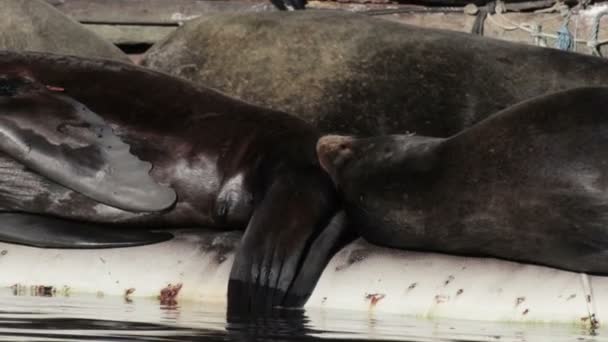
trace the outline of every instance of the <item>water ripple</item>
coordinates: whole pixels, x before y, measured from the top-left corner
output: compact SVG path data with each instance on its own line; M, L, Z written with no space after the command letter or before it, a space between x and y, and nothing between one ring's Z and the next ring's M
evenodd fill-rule
M569 341L592 342L608 342L608 330L591 330L571 325L527 324L418 319L399 315L385 315L374 312L355 312L332 310L285 310L272 317L231 317L227 322L223 305L182 302L174 306L160 305L156 298L143 298L99 297L92 295L80 295L45 297L15 295L8 289L0 289L0 341L243 341L316 341L320 340L419 341L517 342L532 341L562 342Z

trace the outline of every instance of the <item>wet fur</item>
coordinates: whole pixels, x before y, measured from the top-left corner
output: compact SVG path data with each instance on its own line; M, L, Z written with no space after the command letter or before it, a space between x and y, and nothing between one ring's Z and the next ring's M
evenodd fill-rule
M331 256L327 251L311 251L313 245L333 250L334 243L314 243L338 209L335 191L330 179L319 167L314 147L318 136L318 132L301 120L283 113L252 106L208 89L156 72L116 62L44 54L0 52L0 75L23 76L40 84L40 88L47 86L62 90L59 96L53 96L43 89L40 96L34 94L26 103L34 108L46 108L45 115L56 118L64 114L65 104L61 99L65 96L85 105L104 120L118 138L128 145L132 154L154 166L150 174L158 183L169 186L177 192L177 201L174 206L160 212L136 213L107 206L33 173L6 156L0 156L0 204L4 210L30 212L116 226L177 227L205 226L223 229L246 229L236 256L229 282L228 303L231 312L266 312L278 305L302 305L317 281L305 276L301 285L293 284L309 253L322 253L327 257L314 259L314 265L307 265L307 273L317 277ZM51 137L37 134L36 125L48 125L48 121L35 119L28 121L32 128L14 128L25 140L52 145ZM77 160L75 167L99 169L103 160L93 159ZM291 285L299 285L294 300L289 292ZM67 153L77 153L77 147L65 145ZM11 89L4 89L4 96L13 96ZM57 106L47 106L49 100Z
M551 92L584 86L608 86L608 61L602 58L446 30L423 28L344 11L299 11L288 13L233 13L189 21L172 35L154 46L146 54L144 65L207 85L251 102L297 114L324 132L365 136L372 136L413 132L423 136L447 137L471 126L492 114L524 100Z
M349 148L354 156L335 169L345 197L347 212L364 237L373 243L392 247L467 255L488 256L540 264L573 271L607 275L608 269L608 88L581 88L541 97L515 105L450 138L444 139L410 136L389 136L351 141Z

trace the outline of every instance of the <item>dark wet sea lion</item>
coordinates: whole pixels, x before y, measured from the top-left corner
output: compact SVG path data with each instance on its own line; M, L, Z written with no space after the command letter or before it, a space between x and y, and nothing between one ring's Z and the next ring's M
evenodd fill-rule
M608 275L608 88L579 88L540 97L515 105L448 139L409 135L398 135L361 139L339 136L326 136L318 142L318 153L322 163L339 185L349 219L370 242L392 247L469 255L480 255L541 264L573 271Z
M5 212L38 214L92 224L91 247L95 247L96 232L103 226L156 228L188 226L209 226L228 229L246 229L232 269L228 291L230 309L236 311L262 311L276 305L295 306L303 304L330 256L343 225L342 216L336 215L337 205L334 187L326 173L319 167L315 150L318 132L301 120L283 113L249 105L216 92L164 74L117 62L46 54L2 52L0 57L0 208ZM72 247L73 229L65 242L50 241L52 234L36 235L45 225L58 226L43 216L38 222L35 215L25 215L21 221L10 213L10 226L23 224L24 235L15 234L15 229L0 229L0 240L44 247ZM110 247L115 236L103 236L102 247ZM85 238L78 236L80 246L86 244Z
M41 0L2 0L0 4L0 50L45 52L74 55L85 57L94 57L107 58L128 62L128 57L120 49L92 32L84 26L61 12L45 1Z
M489 115L521 101L550 92L583 86L608 85L608 63L606 59L442 30L420 28L355 14L317 11L300 11L287 13L226 14L190 21L150 49L142 63L147 66L209 86L252 103L296 114L324 132L364 136L413 132L420 135L447 137L475 124Z

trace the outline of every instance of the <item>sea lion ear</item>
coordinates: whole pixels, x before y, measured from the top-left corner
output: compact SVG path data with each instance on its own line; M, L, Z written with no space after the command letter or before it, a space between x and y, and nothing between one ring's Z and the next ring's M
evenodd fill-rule
M130 153L130 147L116 136L110 126L98 115L79 102L61 93L61 88L48 88L42 86L13 95L9 94L0 97L0 151L9 155L29 168L53 181L105 204L128 211L142 212L163 210L174 204L177 196L172 189L158 184L150 177L151 164ZM47 88L56 90L51 92Z

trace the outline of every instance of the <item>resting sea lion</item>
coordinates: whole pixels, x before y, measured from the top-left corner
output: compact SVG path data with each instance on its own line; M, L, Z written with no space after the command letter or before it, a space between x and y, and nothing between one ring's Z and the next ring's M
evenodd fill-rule
M344 197L346 211L350 220L370 242L392 247L468 255L480 255L541 264L573 271L608 275L608 88L578 88L536 98L517 104L450 138L438 138L410 135L398 135L361 139L339 136L328 136L320 139L317 149L322 165L330 172Z
M245 230L232 270L228 291L230 309L242 311L262 311L275 306L298 306L306 300L330 255L343 224L338 214L333 183L318 165L315 148L319 133L303 121L283 113L249 105L208 89L156 72L118 62L45 54L0 52L0 209L11 214L0 214L0 240L42 247L65 248L126 246L156 241L166 236L148 233L143 237L128 229L136 226L150 228L201 226ZM98 233L117 226L110 235ZM72 220L66 224L58 219Z
M287 13L224 14L190 21L147 51L143 65L205 85L252 103L298 115L325 133L365 136L413 133L429 136L448 137L480 121L493 113L524 100L551 92L584 86L608 86L608 60L601 58L442 30L422 28L356 14L330 11L299 11Z

